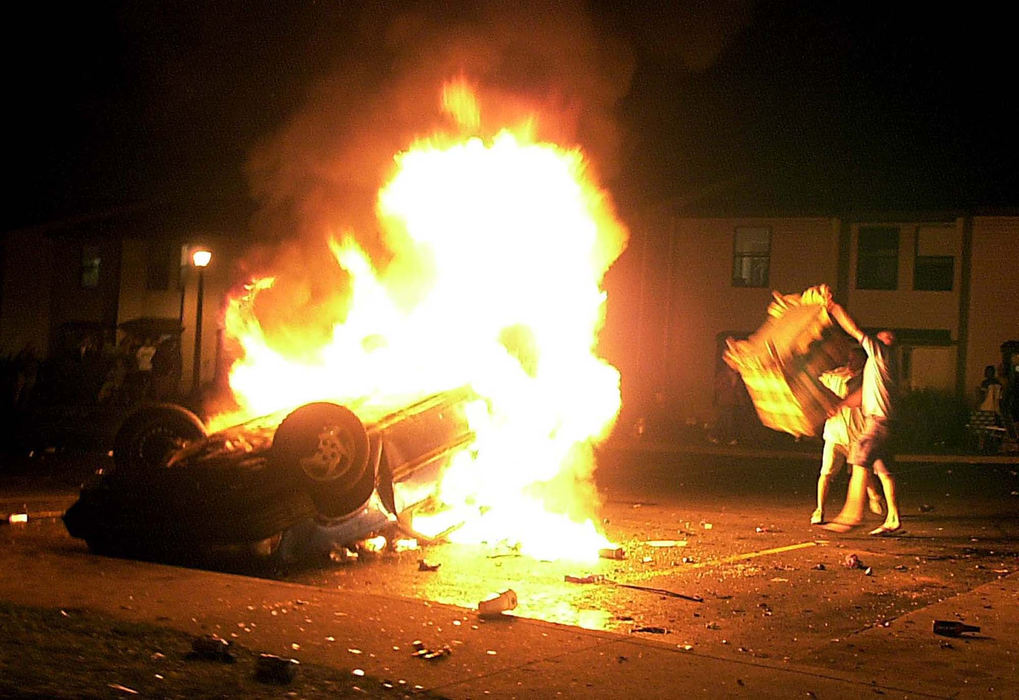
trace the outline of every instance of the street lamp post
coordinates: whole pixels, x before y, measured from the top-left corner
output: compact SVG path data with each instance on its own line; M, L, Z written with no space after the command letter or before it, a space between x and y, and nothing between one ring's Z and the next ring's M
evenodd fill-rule
M212 254L209 250L202 248L197 248L192 253L191 257L193 266L198 269L198 279L197 290L193 364L192 393L197 396L201 382L201 355L204 294L204 270L210 262Z

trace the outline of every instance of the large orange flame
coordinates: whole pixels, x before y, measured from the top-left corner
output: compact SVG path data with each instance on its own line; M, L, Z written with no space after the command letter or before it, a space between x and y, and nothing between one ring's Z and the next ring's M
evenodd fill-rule
M603 275L624 248L627 232L589 170L581 152L538 141L524 128L500 131L491 138L442 136L420 141L396 156L396 172L378 194L377 215L391 257L377 268L350 231L332 236L329 249L352 283L344 321L334 327L331 340L308 361L309 353L290 353L268 343L254 311L256 296L275 282L261 278L229 303L225 329L244 351L231 370L230 385L245 415L263 415L319 399L399 401L468 384L485 400L472 407L476 443L458 455L442 479L439 496L453 519L468 522L453 535L461 541L507 541L540 558L596 558L598 548L610 546L591 521L596 499L590 478L593 467L592 446L608 432L620 408L619 372L593 353L604 310ZM480 110L463 82L445 86L444 102L462 127L477 133ZM420 532L429 526L419 516L413 524ZM222 418L223 424L238 420L237 414Z

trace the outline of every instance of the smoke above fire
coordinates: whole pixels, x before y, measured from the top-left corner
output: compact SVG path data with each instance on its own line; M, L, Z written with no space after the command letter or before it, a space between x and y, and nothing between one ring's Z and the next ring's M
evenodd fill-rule
M622 138L613 111L628 89L635 62L627 45L599 33L579 2L551 2L510 2L394 3L399 11L373 7L350 19L354 27L331 72L312 84L303 107L275 133L266 137L251 155L247 168L252 193L260 207L253 228L264 239L279 241L250 256L246 272L287 276L292 280L272 293L302 327L331 305L344 280L321 250L327 236L347 228L373 257L384 263L388 253L382 243L375 211L376 193L393 172L393 157L416 139L451 129L450 116L441 103L442 85L461 76L474 88L483 109L474 132L488 138L503 128L531 121L536 139L570 147L582 145L588 164L603 181L614 176ZM266 319L273 329L286 334L286 318Z

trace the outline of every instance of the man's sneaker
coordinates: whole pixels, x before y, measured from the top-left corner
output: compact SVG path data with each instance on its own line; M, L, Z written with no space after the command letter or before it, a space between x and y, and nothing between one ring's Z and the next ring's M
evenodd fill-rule
M819 508L812 513L810 521L811 525L818 525L823 523L824 519L823 510Z

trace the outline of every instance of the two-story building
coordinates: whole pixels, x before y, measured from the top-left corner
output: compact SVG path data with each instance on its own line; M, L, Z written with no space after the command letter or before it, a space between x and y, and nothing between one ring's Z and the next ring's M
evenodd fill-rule
M609 279L619 294L610 292L607 351L623 375L624 404L635 412L667 411L675 423L710 423L715 413L714 378L728 337L745 337L763 324L773 290L787 295L824 282L864 329L895 329L900 342L902 379L906 389L937 388L971 399L987 365L1016 364L1003 356L1003 344L1019 340L1019 276L1015 272L1014 254L1019 235L1019 215L995 213L897 214L873 214L838 217L776 216L707 217L667 216L636 230L628 249Z

